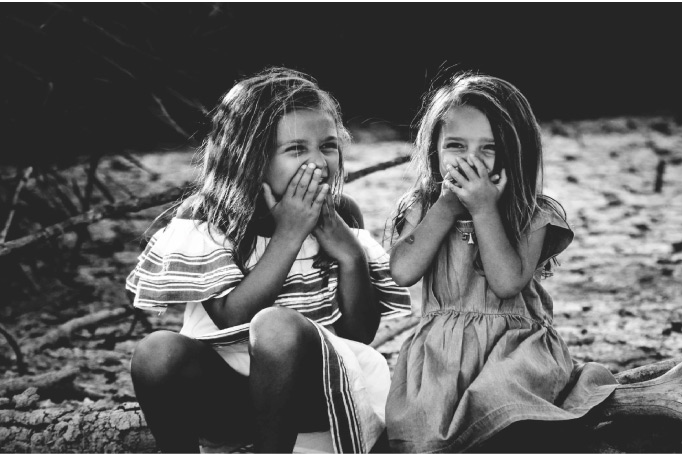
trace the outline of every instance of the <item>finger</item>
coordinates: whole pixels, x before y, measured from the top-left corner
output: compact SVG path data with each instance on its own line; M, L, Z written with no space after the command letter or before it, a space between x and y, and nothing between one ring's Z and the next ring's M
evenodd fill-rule
M483 161L479 158L477 156L473 156L467 161L473 163L473 166L476 170L479 176L488 175L489 171L487 167Z
M462 190L462 188L461 187L456 185L449 181L446 181L442 184L446 187L445 188L459 197Z
M470 165L468 161L461 158L457 157L457 162L460 169L464 174L468 180L478 177L478 174L474 168Z
M307 191L304 196L304 201L305 201L312 205L313 202L317 193L319 184L321 180L321 175L322 171L317 167L312 173L311 180L307 188Z
M458 170L450 164L447 165L448 174L451 178L447 181L453 182L460 186L461 186L462 182L463 182L467 181L466 177Z
M315 163L308 163L305 168L302 176L297 186L295 193L297 197L304 198L313 176L313 171L315 167Z
M270 210L275 206L277 202L274 196L270 187L267 183L263 183L262 186L264 199L269 210Z
M319 191L313 203L313 207L323 210L324 209L323 205L327 197L330 188L329 184L326 183L321 186Z
M325 212L326 218L331 226L335 224L336 216L335 206L332 193L328 193L325 202Z
M287 188L287 195L293 197L296 193L300 181L304 174L304 172L307 168L307 164L303 164L297 171L291 179Z

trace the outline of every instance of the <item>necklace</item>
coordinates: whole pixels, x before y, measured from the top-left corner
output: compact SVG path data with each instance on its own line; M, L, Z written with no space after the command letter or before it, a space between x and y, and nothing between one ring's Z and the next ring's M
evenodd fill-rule
M462 241L467 241L467 244L472 245L476 243L474 239L475 235L473 220L457 220L455 226L457 231L462 234Z

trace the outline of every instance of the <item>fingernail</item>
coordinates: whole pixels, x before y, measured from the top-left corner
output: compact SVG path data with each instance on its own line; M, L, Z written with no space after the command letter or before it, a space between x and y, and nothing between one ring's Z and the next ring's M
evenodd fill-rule
M317 175L321 174L321 169L317 168L314 170L314 174Z
M316 167L317 166L313 163L308 163L308 167L311 168L311 169Z

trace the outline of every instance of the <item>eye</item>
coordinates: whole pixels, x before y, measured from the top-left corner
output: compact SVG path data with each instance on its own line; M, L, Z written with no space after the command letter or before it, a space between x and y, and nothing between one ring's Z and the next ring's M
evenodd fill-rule
M293 145L291 146L286 148L285 150L287 153L291 153L297 156L301 155L301 154L305 153L306 149L303 145Z
M463 144L459 142L449 142L444 145L443 149L455 150L456 151L462 150L465 148L464 144Z
M321 147L323 151L328 152L334 152L339 150L339 145L335 142L324 142Z
M495 155L496 151L496 148L494 144L490 144L483 147L483 150L485 154L490 155Z

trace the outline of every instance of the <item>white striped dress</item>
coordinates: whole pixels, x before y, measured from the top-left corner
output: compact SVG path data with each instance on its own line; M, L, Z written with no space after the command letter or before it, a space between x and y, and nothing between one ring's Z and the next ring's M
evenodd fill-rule
M314 323L320 335L324 364L323 376L326 392L330 428L327 446L335 452L368 452L384 428L384 410L390 382L388 367L383 356L368 346L336 336L331 325L342 316L337 302L338 268L335 262L321 269L312 266L319 249L318 241L311 235L306 238L274 304L295 309ZM135 294L134 307L162 313L169 304L186 304L181 334L210 343L230 366L243 375L249 375L249 359L247 344L249 323L226 329L219 329L208 316L201 302L226 295L240 283L244 276L233 260L233 249L223 234L203 223L187 219L174 218L167 227L156 232L139 258L138 264L127 278L126 288ZM409 292L404 288L397 286L390 277L388 255L366 230L352 229L363 248L369 264L371 282L377 292L383 317L407 316L411 311ZM265 250L270 238L257 237L255 251L246 263L246 269L252 269ZM300 434L297 445L306 443L305 436ZM314 442L313 450L321 450L320 443Z

